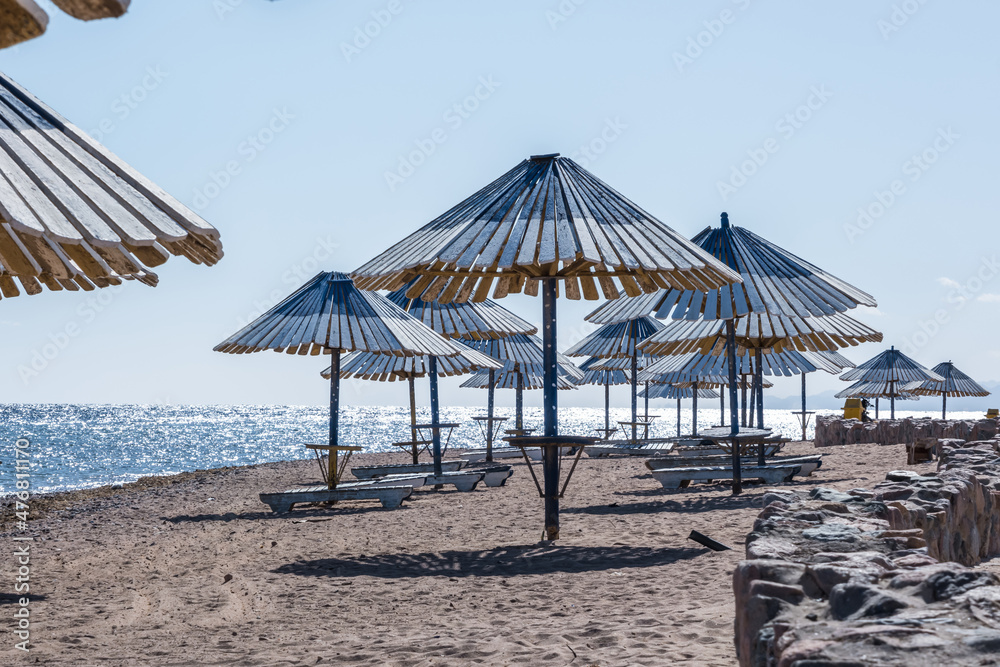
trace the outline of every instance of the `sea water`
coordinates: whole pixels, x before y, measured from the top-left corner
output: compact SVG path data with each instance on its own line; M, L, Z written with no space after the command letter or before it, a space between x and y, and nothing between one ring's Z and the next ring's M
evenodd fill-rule
M143 476L172 474L194 470L307 458L313 455L303 444L329 442L329 412L325 407L301 406L47 405L0 405L0 496L14 491L14 442L21 437L30 441L32 487L35 492L70 490L133 481ZM401 407L367 406L341 408L339 443L361 446L365 452L401 451L390 443L409 440L409 409ZM483 408L461 407L441 409L442 423L459 423L446 442L449 448L484 447L484 436L473 416L486 414ZM592 436L605 420L603 408L569 408L559 409L559 433ZM787 410L765 410L765 424L777 434L794 439L802 438L798 418ZM650 409L650 414L659 415L650 431L650 437L669 437L677 434L677 413L673 407ZM698 409L699 428L720 424L719 407ZM542 428L541 408L525 408L525 428ZM614 408L609 416L612 426L631 417L628 409ZM691 411L689 406L681 410L681 432L690 433ZM496 415L510 418L503 426L513 428L513 409L497 408ZM939 412L897 412L897 416L937 417ZM428 409L418 409L418 424L431 421ZM981 413L955 413L950 418L978 418ZM811 424L806 438L813 438Z

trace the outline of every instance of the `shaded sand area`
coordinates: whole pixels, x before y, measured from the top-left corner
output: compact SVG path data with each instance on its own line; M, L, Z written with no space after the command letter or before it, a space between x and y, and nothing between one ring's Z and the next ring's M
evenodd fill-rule
M540 547L542 503L522 462L505 488L480 488L471 493L419 490L397 510L383 510L373 501L352 502L336 508L297 509L290 515L274 515L257 500L257 492L318 482L315 461L286 462L146 479L120 490L102 489L34 499L30 532L36 535L31 557L31 654L14 650L11 638L0 647L1 664L92 665L602 665L735 665L731 578L766 487L752 484L736 499L725 485L698 485L686 490L664 491L638 459L582 459L563 503L562 538L556 548ZM888 470L906 467L903 446L858 446L827 449L823 467L793 487L825 486L840 489L875 485ZM11 611L14 558L4 557L0 615ZM686 539L693 528L733 547L733 551L713 553ZM404 462L403 454L356 456L355 463ZM10 546L11 508L4 506L3 542ZM785 453L815 453L811 443L791 443ZM909 468L932 471L934 463Z

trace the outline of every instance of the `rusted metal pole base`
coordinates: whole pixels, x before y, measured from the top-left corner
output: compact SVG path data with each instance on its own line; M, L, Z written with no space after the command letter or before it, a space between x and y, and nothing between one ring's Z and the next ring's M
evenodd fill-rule
M545 540L557 540L559 536L559 456L560 447L556 446L545 446L543 450L543 466L545 517Z

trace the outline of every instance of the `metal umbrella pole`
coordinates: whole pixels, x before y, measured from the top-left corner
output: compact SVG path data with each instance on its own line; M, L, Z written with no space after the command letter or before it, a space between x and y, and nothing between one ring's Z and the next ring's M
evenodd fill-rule
M637 419L637 351L634 347L631 359L631 380L630 384L631 392L631 411L632 433L632 439L634 442L637 438L637 427L636 423Z
M678 396L676 405L677 411L677 436L680 437L681 435L681 400Z
M762 357L762 352L761 348L756 348L755 353L757 364L756 372L757 374L757 427L762 429L764 428L763 407L763 380Z
M698 381L693 381L692 408L692 435L697 436L697 426L698 392Z
M732 443L732 465L733 469L732 486L732 495L739 495L742 491L741 466L740 449L739 444L735 439L739 432L738 410L736 405L737 397L737 375L736 371L735 326L734 319L726 320L727 351L730 403L730 434L734 439Z
M332 489L337 487L336 449L332 449L338 446L339 424L339 391L341 350L334 348L331 352L332 357L331 362L330 409L329 444L331 448L328 455L328 487Z
M515 428L520 435L523 430L523 389L524 391L522 369L518 366L516 369L515 414Z
M429 356L429 363L430 395L431 419L434 475L439 477L442 475L441 456L440 430L438 426L439 422L439 401L438 390L437 361L435 356Z
M605 433L606 439L610 434L610 384L605 384Z
M556 311L557 283L554 279L542 280L543 312L543 395L544 436L549 437L558 436L558 422L557 409L558 405L556 340L557 334L557 315ZM543 463L545 518L545 535L548 540L556 540L559 535L559 500L558 496L559 454L559 447L547 446L543 448ZM633 398L633 411L635 406Z
M411 432L412 448L412 455L413 463L416 464L419 462L419 445L417 444L416 413L415 386L415 377L411 374L408 378L409 391L410 409Z
M486 443L486 461L493 462L493 442L494 430L493 426L494 414L495 382L495 370L491 368L488 373L488 413Z

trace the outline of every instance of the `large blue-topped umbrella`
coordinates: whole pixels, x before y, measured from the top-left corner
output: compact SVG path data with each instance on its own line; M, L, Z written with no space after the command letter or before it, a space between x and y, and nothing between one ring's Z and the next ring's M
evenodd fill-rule
M513 293L542 294L544 353L544 436L535 443L544 447L545 539L558 539L558 457L559 443L557 410L556 305L560 284L569 298L599 299L599 289L609 299L617 298L619 288L634 296L664 288L707 291L740 280L739 275L566 157L552 154L531 157L357 269L353 274L362 288L395 290L416 279L406 296L432 301L484 301L492 291L494 299Z

